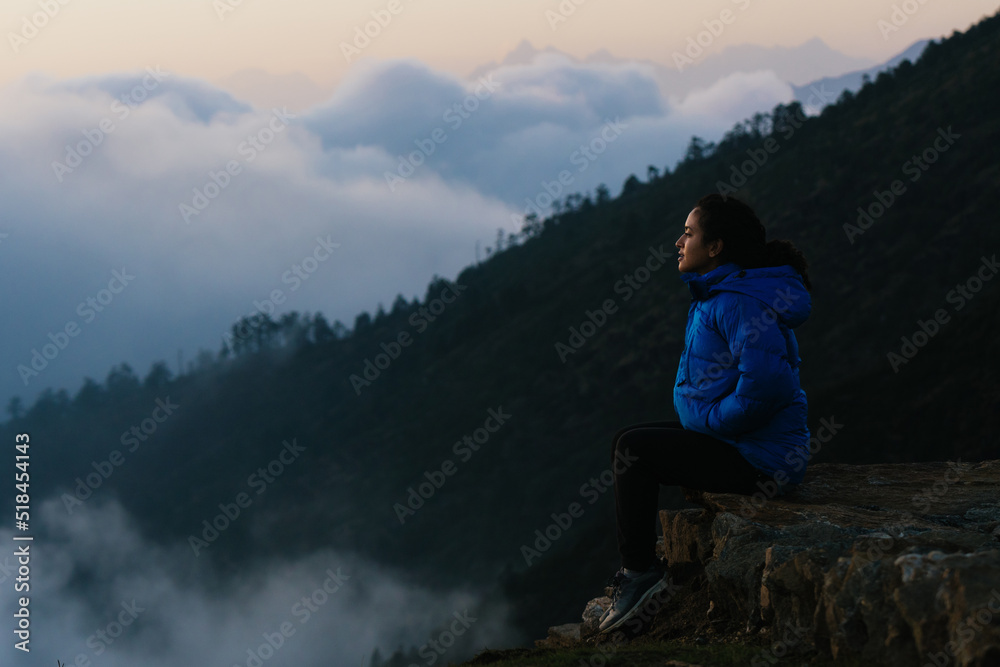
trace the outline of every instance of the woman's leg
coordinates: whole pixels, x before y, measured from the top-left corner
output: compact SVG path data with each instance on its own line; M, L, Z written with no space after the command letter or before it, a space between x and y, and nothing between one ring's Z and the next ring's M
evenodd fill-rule
M613 443L613 465L619 550L622 557L622 566L631 570L645 570L655 562L655 553L657 502L660 485L679 485L711 492L752 493L762 474L747 461L734 446L705 434L685 429L677 421L643 423L624 428L616 434Z

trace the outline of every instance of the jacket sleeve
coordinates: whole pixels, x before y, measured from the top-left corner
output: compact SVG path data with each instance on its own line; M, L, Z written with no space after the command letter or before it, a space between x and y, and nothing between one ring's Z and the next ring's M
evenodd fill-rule
M799 389L798 379L787 358L788 344L779 324L774 319L774 313L762 302L754 297L729 292L718 296L719 302L715 311L716 326L727 342L733 363L737 363L739 374L734 390L711 405L706 416L706 426L712 431L729 436L753 431L765 425L778 410L793 400Z

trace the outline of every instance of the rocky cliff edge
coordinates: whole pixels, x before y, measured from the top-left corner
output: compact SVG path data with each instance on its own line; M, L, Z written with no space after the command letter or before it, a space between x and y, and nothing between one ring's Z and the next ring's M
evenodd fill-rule
M639 612L634 623L609 637L595 633L599 616L608 603L606 596L589 602L581 622L555 627L539 645L550 647L630 641L632 634L657 639L687 637L699 642L740 639L763 645L759 665L771 664L782 656L817 654L881 665L1000 666L1000 461L995 461L864 465L818 464L810 467L802 484L777 498L769 487L752 496L685 491L687 499L701 508L660 512L663 534L659 549L673 585Z

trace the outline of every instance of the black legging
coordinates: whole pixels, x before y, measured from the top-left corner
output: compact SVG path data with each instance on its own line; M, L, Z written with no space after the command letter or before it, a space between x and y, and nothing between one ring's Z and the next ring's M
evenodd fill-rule
M659 485L677 485L705 491L752 494L758 490L756 482L771 479L747 461L734 446L706 434L684 429L677 420L636 424L622 429L614 436L612 452L618 543L623 567L636 570L646 570L655 560L656 522Z

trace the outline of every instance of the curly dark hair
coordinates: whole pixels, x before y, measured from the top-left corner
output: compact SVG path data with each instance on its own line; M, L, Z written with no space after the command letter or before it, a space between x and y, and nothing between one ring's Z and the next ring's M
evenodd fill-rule
M805 288L811 292L811 283L808 276L808 263L803 254L790 240L766 240L766 232L763 224L749 205L731 196L727 197L713 193L700 198L695 207L698 211L698 221L706 244L719 240L724 241L719 263L734 262L744 269L786 265L791 266L801 275Z

